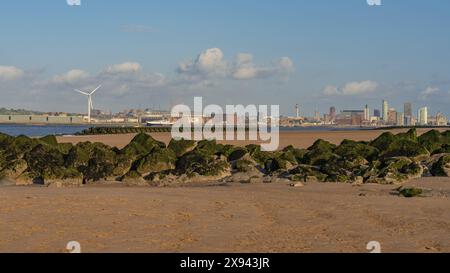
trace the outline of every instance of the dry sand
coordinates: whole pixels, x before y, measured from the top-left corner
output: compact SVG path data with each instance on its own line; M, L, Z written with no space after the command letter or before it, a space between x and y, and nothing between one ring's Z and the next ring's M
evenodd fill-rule
M68 241L80 241L83 252L368 252L365 247L369 241L380 241L383 252L450 252L450 178L424 178L407 184L434 189L433 197L407 199L389 194L395 186L366 185L359 187L343 184L309 184L301 188L293 188L284 184L234 185L212 187L158 188L91 187L68 189L29 187L5 187L0 189L0 252L63 252Z

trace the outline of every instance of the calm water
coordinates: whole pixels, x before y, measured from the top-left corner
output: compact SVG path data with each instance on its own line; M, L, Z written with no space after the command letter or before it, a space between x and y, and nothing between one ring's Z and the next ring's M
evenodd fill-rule
M23 135L36 137L50 135L71 135L89 128L91 126L81 126L59 125L47 125L43 126L31 125L0 125L0 132L13 136ZM297 127L295 128L281 128L280 131L320 131L353 130L361 130L361 128L341 128L319 127Z
M43 126L31 125L0 125L0 132L13 136L23 135L36 137L50 135L72 135L85 129L89 128L89 126L81 126L47 125Z

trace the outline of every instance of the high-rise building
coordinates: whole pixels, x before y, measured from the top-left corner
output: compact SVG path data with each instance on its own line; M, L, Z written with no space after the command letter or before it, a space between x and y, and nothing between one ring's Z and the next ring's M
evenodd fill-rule
M428 109L427 107L423 107L418 110L418 117L417 121L419 125L428 125Z
M412 119L413 115L412 108L412 104L410 103L405 103L404 106L404 125L409 126L413 125L412 124Z
M329 115L330 117L330 121L333 122L336 120L336 109L333 105L333 107L330 107Z
M397 114L397 120L396 125L399 126L404 126L405 124L405 117L403 113L399 112Z
M364 119L365 121L369 121L370 119L370 114L368 105L366 105L364 111Z
M410 103L405 103L404 106L404 116L407 117L412 117L413 113L412 115L413 112L412 111L412 104Z
M375 109L374 112L374 117L381 118L381 113L379 109Z
M392 125L396 125L397 123L397 111L393 108L392 108L388 110L387 119L386 124Z
M389 105L387 101L385 100L383 100L382 109L382 120L387 123L388 123L389 119L388 112L389 114Z

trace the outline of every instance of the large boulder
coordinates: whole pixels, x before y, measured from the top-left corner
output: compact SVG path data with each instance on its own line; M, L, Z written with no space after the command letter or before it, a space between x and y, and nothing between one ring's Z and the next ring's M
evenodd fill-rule
M439 176L450 177L450 154L445 154L440 157L438 161L433 164L430 170L431 174L434 176Z
M388 149L389 145L396 139L394 135L390 132L386 132L382 134L377 138L371 142L370 141L370 145L376 148L381 151Z
M378 149L372 146L365 142L358 142L350 140L345 140L335 149L334 153L340 156L343 160L350 161L359 160L361 157L369 161L373 161L378 157L379 151Z
M139 173L145 176L151 173L161 172L164 171L171 170L175 168L176 159L177 159L174 151L170 149L162 148L155 148L152 152L135 162L133 168Z
M385 158L396 157L408 157L413 158L422 157L426 157L430 156L430 152L424 147L418 143L408 139L397 139L390 143L388 147L382 152L381 156Z
M327 175L321 172L319 167L308 165L300 164L294 168L290 170L289 169L289 174L288 178L293 181L297 181L306 182L312 181L325 182L327 178Z
M156 140L149 135L144 133L140 133L136 135L130 143L120 151L121 154L133 159L133 161L137 159L150 153L155 147L162 148L166 148L165 144Z
M325 164L331 160L336 156L333 152L333 150L337 147L329 142L319 139L309 148L308 147L308 151L304 156L304 160L303 160L305 164L314 165L321 165Z
M45 184L58 180L78 180L82 179L81 173L73 167L65 167L64 156L57 148L51 147L47 145L39 144L23 156L28 166L27 170L18 178L19 180L32 181L39 181L36 183Z
M107 179L115 176L114 172L116 161L116 154L115 150L108 146L101 143L97 143L83 142L85 143L80 143L71 148L65 160L65 166L76 168L83 176L85 182L93 181L93 182Z
M229 170L229 165L226 158L219 156L208 154L209 152L202 150L197 150L197 149L193 151L186 154L177 160L176 165L176 173L180 175L184 174L189 175L193 175L198 174L204 176L217 176Z
M168 146L168 149L172 150L175 154L176 157L180 157L187 153L191 151L195 148L196 144L196 142L192 140L186 140L182 139L178 140L172 139Z
M303 160L305 156L305 155L308 151L305 149L297 149L291 145L286 147L282 150L282 154L279 156L283 159L288 161L294 165L300 164Z
M418 142L430 152L433 153L438 150L445 144L450 144L450 142L445 136L445 134L441 134L438 130L432 130L422 135L418 138Z
M374 175L366 177L365 180L366 183L391 184L399 184L413 179L422 177L424 170L422 165L418 162L412 160L406 157L396 157L394 158L390 158L378 164L376 169L380 171L374 170Z

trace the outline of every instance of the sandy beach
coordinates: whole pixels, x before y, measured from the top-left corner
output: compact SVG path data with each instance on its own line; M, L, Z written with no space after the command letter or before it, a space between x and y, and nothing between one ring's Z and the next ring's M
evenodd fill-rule
M435 190L430 197L409 199L391 195L392 186L370 185L355 187L345 184L309 184L302 188L293 188L284 184L236 185L210 187L156 188L89 187L72 189L7 187L0 190L0 252L63 252L68 241L79 241L83 252L365 252L368 241L379 241L383 252L450 252L450 198L450 179L438 178L424 178L407 183Z
M219 186L198 186L167 188L138 188L124 187L119 184L87 186L78 188L16 187L0 187L0 252L64 252L68 241L79 241L83 252L299 252L370 252L365 248L369 241L379 241L383 252L450 252L450 178L419 178L405 185L426 188L427 197L406 198L393 195L392 191L399 186L366 184L361 186L332 183L306 183L304 187L294 188L285 183L271 184L230 184ZM281 134L281 147L291 144L304 148L309 146L319 137L337 144L346 138L358 140L370 140L378 136L383 131L359 131L355 132L309 132ZM106 136L61 137L58 141L75 143L83 141L101 142L121 148L132 139L134 135L104 135ZM152 134L156 139L166 142L170 141L170 134Z

